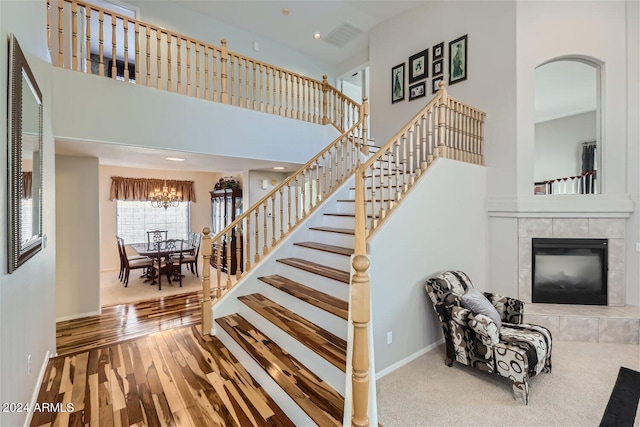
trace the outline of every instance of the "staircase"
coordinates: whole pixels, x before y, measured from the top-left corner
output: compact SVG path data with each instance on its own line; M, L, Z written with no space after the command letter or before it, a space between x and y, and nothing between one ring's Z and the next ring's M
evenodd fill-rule
M254 279L256 292L237 296L237 312L215 319L217 336L271 396L296 425L341 425L350 421L344 419L347 363L347 344L349 309L350 257L354 252L354 236L355 218L354 189L345 184L336 200L328 201L330 211L320 212L303 224L306 228L295 234L303 237L282 244L286 246L278 251L290 256L277 257L271 265L271 274L261 274Z

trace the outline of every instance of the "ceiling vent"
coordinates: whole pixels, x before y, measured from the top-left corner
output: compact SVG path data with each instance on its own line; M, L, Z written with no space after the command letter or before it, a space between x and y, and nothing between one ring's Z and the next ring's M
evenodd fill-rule
M352 40L363 31L348 22L345 23L333 29L327 36L323 38L324 41L338 47L342 47Z

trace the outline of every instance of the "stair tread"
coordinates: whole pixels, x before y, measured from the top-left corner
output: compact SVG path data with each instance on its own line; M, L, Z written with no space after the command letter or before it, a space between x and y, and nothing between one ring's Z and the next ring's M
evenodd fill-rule
M350 272L341 270L338 269L299 258L292 257L290 258L277 259L278 262L312 273L348 284L350 283Z
M329 216L346 217L350 217L355 218L355 214L353 213L342 213L339 212L335 213L325 213L323 214ZM372 218L370 217L375 217L371 214L367 214L367 217ZM379 218L380 217L376 215L375 218Z
M346 370L346 352L347 346L346 341L342 339L264 296L257 293L238 297L238 300L242 302L266 319L291 336L343 372Z
M312 230L330 232L355 235L355 230L353 229L340 228L332 227L309 227L310 230Z
M337 202L350 202L355 203L355 199L339 199L341 200L337 200ZM393 201L397 201L394 199L383 199L381 200L379 199L375 201L378 202L382 201L384 202ZM365 202L368 203L372 202L372 199L366 199Z
M240 315L234 314L216 319L216 321L270 376L300 407L313 421L322 426L331 425L341 426L343 420L344 398L338 393L266 336Z
M354 249L331 245L318 242L306 241L304 242L298 242L294 243L294 245L308 248L323 251L332 253L340 255L349 256L354 253Z
M208 350L215 361L215 365L209 360L210 365L219 367L219 371L214 371L224 384L225 391L230 390L232 396L238 396L242 397L246 406L254 416L257 425L266 427L272 425L295 426L278 405L246 370L216 336L202 336L198 333L190 334L199 343L202 348ZM199 351L194 341L185 338L189 335L174 332L174 338L189 348L197 358ZM246 416L243 411L237 411L241 424ZM233 417L226 420L230 425L235 423ZM204 372L207 376L213 375L206 368Z
M300 283L279 275L270 275L272 276L259 277L258 279L292 296L346 320L348 319L348 302L306 286Z

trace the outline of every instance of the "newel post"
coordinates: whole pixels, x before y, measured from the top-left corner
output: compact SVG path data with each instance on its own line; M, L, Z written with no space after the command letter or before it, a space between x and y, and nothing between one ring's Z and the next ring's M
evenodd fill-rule
M355 255L352 265L355 270L351 285L353 311L352 316L354 331L354 340L352 364L352 385L353 399L352 426L369 426L368 410L369 390L369 360L368 327L370 316L370 282L368 274L369 260L365 255Z
M227 82L227 67L228 55L227 40L223 38L221 41L220 51L221 71L220 73L221 77L221 96L220 103L228 103Z
M368 138L368 126L369 108L368 97L364 95L361 108L362 112L362 121L363 125L362 144L363 144L360 148L361 152L366 155L370 154L369 153Z
M330 120L327 114L328 112L328 98L329 84L327 79L327 75L323 75L322 85L323 99L323 103L322 110L323 108L322 124L325 125L330 123Z
M203 237L201 243L201 252L203 257L202 276L203 297L202 308L202 326L201 335L210 335L212 328L212 307L210 287L210 260L212 251L210 231L210 227L203 227Z
M439 110L438 115L438 139L437 156L442 157L448 157L448 149L447 132L448 110L447 106L448 102L448 97L444 81L440 81L438 94L440 95L440 99L438 105Z

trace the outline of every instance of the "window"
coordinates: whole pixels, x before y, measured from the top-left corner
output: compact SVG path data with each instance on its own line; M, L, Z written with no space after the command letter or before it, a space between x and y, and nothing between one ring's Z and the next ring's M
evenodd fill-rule
M157 230L168 230L168 239L187 239L189 228L189 202L181 202L177 207L173 207L166 209L152 207L150 201L128 201L116 200L117 218L117 235L123 238L126 243L146 242L147 238L146 231Z

